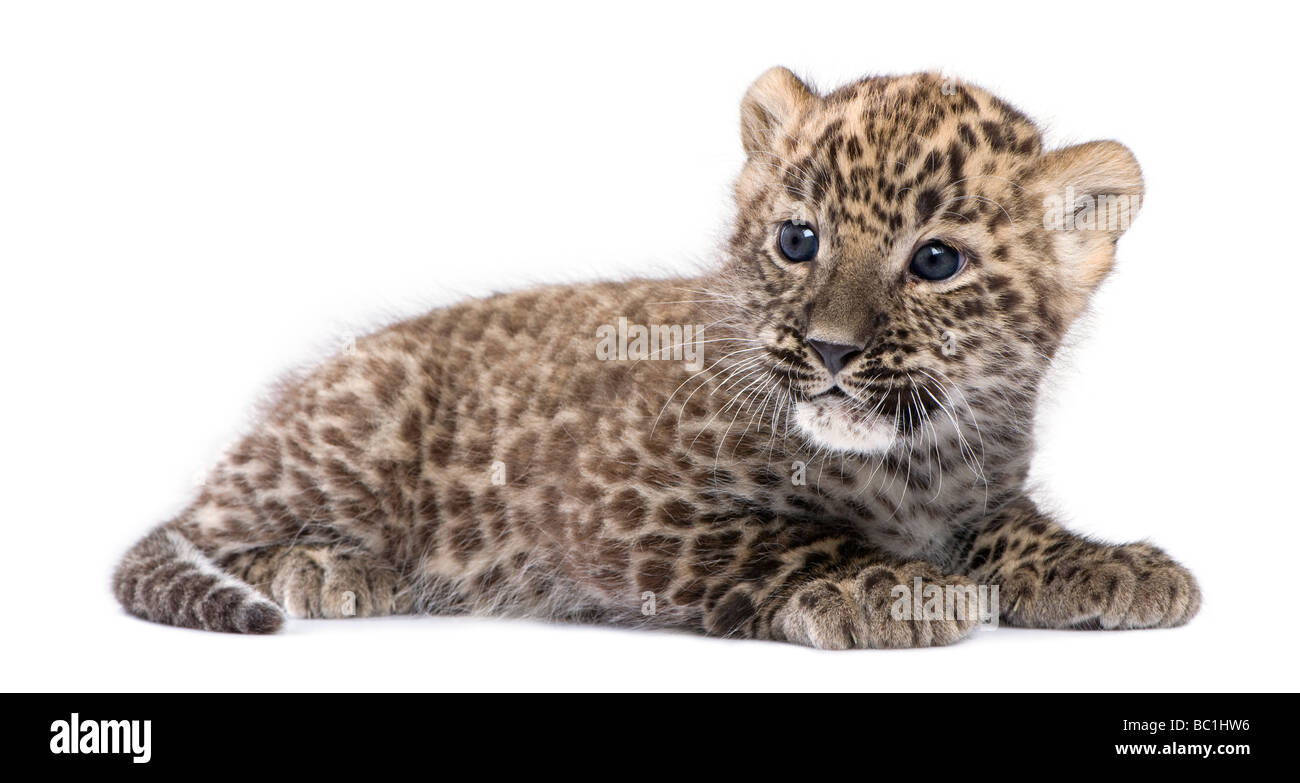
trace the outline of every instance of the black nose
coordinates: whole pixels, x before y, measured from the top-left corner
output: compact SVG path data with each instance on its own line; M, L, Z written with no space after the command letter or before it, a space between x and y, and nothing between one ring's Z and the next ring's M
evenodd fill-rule
M808 339L807 342L811 345L821 358L823 363L833 377L843 366L862 350L858 346L836 343L832 343L814 339Z

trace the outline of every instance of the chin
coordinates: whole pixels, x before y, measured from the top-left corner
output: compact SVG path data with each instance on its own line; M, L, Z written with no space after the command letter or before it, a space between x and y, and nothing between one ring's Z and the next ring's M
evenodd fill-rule
M799 401L794 408L794 422L813 444L827 449L864 455L879 454L887 451L899 440L892 421L887 421L879 415L869 415L855 409L843 397L822 397L812 400Z

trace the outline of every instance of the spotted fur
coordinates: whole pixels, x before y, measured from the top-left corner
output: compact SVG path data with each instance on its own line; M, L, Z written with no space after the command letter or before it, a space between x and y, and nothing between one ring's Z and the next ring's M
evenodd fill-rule
M133 547L114 574L114 592L129 612L158 622L223 631L272 632L283 616L330 617L403 613L519 615L689 629L722 636L785 640L826 648L923 646L953 642L972 631L973 618L899 619L888 610L896 586L998 584L1004 621L1030 626L1129 628L1180 625L1196 612L1200 595L1192 575L1153 546L1097 544L1069 533L1035 509L1024 490L1037 388L1067 329L1110 268L1120 230L1053 231L1043 223L1044 198L1057 193L1141 195L1141 174L1128 149L1109 141L1045 152L1038 129L1020 112L983 90L930 74L866 79L821 96L779 67L760 77L742 103L742 140L748 157L736 184L736 222L716 268L704 276L539 288L463 302L375 332L283 389L265 419L216 466L192 505ZM701 324L705 366L695 374L666 359L600 360L596 334L621 317L638 324ZM958 276L936 284L907 274L908 259L919 243L936 237L960 248L970 260ZM817 226L822 248L813 262L792 264L776 248L777 228L792 217ZM810 338L860 347L834 382L809 345Z

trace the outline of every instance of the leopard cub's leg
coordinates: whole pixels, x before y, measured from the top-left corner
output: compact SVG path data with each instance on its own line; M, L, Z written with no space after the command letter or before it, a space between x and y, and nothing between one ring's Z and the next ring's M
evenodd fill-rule
M877 561L841 578L825 577L812 580L792 593L774 617L774 637L823 649L927 647L952 644L966 637L979 625L981 617L977 606L966 601L975 596L975 584L966 577L946 574L927 562L918 561L887 565ZM923 595L932 590L939 596L962 595L960 603L951 600L932 616L913 616L911 595L919 586ZM903 607L907 612L897 612L901 595L905 595Z
M1112 545L1091 541L1073 534L1039 513L1027 500L1011 505L981 523L959 556L959 569L981 584L999 584L1002 617L1009 623L1026 627L1126 629L1170 627L1184 624L1196 614L1201 602L1201 592L1192 574L1157 547L1144 543Z
M268 547L232 555L220 564L223 568L251 585L280 605L292 616L302 618L332 618L380 616L410 613L413 608L411 590L405 589L397 570L366 554L337 547L309 546Z
M739 517L728 523L720 522L703 530L694 547L707 555L707 569L694 565L681 571L690 575L665 596L671 609L663 607L653 616L662 623L683 610L700 620L706 633L716 636L784 641L825 649L920 647L951 644L969 635L985 617L968 599L976 586L964 576L948 574L928 562L906 562L875 548L853 527L775 516L762 518ZM935 612L925 599L918 615L915 601L901 599L899 593L926 598L936 593L941 597Z

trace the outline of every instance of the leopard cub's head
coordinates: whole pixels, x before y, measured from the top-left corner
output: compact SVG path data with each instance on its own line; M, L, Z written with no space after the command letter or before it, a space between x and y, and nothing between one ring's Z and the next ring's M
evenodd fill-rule
M1135 214L1142 194L1141 172L1131 152L1116 142L1094 142L1045 153L1036 125L1008 104L983 90L933 74L870 78L820 96L785 68L774 68L756 80L741 104L742 138L747 160L736 185L737 217L718 299L729 304L723 321L734 328L747 371L785 394L787 413L810 440L820 447L862 453L878 452L974 420L1025 422L1039 380L1067 328L1112 266L1115 242Z

